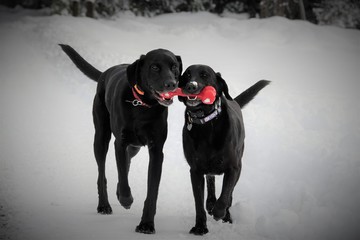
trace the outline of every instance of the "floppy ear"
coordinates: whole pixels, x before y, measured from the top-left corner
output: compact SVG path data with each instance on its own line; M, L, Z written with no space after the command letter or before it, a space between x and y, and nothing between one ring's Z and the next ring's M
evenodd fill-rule
M181 75L183 68L182 70L183 65L182 64L182 60L180 56L176 55L176 58L179 64L179 74Z
M127 68L127 72L128 82L129 82L131 86L134 86L139 80L140 82L141 75L140 77L141 72L141 68L143 60L143 59L145 56L146 55L141 55L140 58L133 63L128 66Z
M218 83L220 87L220 89L224 94L227 99L232 100L233 100L231 96L230 96L228 91L228 87L224 79L222 78L220 73L218 73L220 72L216 73L216 78Z

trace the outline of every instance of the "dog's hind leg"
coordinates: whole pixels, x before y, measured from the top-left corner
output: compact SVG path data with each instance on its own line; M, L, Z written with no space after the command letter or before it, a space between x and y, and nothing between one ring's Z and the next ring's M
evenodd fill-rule
M212 175L208 175L206 176L207 190L207 196L206 205L206 209L210 216L211 214L212 216L212 211L216 201L215 188L215 177Z
M241 170L241 166L237 168L234 168L228 170L228 171L224 173L224 177L223 182L222 191L220 196L216 202L214 207L213 210L213 216L215 220L218 220L223 219L224 221L231 222L231 218L229 210L230 207L232 202L232 194L235 186L239 178Z
M128 146L125 145L122 140L115 140L115 144L116 160L118 172L118 181L116 194L119 201L122 206L126 209L130 209L133 202L133 198L129 184L128 179L128 174L130 166L130 162L131 158L140 150L134 147Z
M98 167L98 182L97 180L98 189L99 203L97 209L98 213L105 214L111 214L112 210L108 200L107 187L107 182L105 174L105 169L106 155L108 150L109 142L111 138L111 132L109 114L102 99L99 95L96 95L94 100L93 111L93 118L95 127L94 148L94 152L96 160Z

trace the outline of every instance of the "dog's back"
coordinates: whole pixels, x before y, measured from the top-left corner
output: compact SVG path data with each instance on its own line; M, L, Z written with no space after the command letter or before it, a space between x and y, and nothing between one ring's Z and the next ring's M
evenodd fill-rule
M228 110L227 108L229 118L231 118L229 122L235 126L231 126L235 132L232 134L235 134L239 142L243 142L245 137L245 135L243 119L241 108L238 103L234 100L226 100L228 105Z

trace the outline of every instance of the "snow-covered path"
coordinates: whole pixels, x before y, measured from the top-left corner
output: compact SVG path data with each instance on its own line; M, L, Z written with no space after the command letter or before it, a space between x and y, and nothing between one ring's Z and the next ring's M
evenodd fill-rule
M96 215L97 195L96 186L97 170L92 151L93 130L91 108L96 85L80 73L58 47L58 43L70 44L95 66L102 70L119 63L132 62L142 54L156 48L166 48L182 56L184 67L197 63L208 64L221 73L229 85L231 94L236 95L260 79L268 79L272 81L243 111L247 136L242 175L234 193L234 205L231 210L235 223L231 225L208 219L209 232L203 239L359 239L360 165L360 108L359 101L360 79L360 32L332 27L323 27L300 21L291 21L281 18L243 20L227 17L222 18L206 13L165 15L154 18L137 18L124 13L113 20L96 20L66 16L32 16L19 10L11 11L0 8L0 205L1 237L18 239L199 239L187 233L194 224L195 214L188 167L182 153L181 138L184 107L177 101L170 107L168 139L165 146L165 158L155 221L157 233L151 236L135 233L134 229L140 220L146 189L148 155L145 147L134 159L130 171L130 182L135 200L131 210L124 210L116 200L115 190L117 177L113 147L109 151L107 165L108 189L114 213L110 216ZM221 177L217 177L217 185L220 190Z

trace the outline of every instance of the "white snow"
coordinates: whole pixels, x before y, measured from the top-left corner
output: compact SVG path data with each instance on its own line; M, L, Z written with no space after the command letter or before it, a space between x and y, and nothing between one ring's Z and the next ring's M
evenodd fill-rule
M332 27L318 26L302 21L293 21L276 17L262 20L256 19L249 20L215 16L207 13L165 15L148 19L122 14L111 20L80 18L68 16L38 16L37 12L0 8L0 202L1 238L8 239L184 239L360 239L359 225L360 201L360 108L359 101L360 79L360 31ZM184 107L177 100L169 109L169 135L164 149L165 158L155 221L157 233L151 236L135 233L135 226L139 223L145 198L148 158L147 149L143 148L133 160L130 171L130 182L135 200L131 210L122 209L115 196L117 176L113 146L109 150L107 165L108 191L114 214L108 217L96 214L97 198L97 169L92 150L93 130L91 110L96 84L84 76L58 47L58 43L70 44L86 59L102 71L118 63L131 63L141 55L155 48L166 48L182 56L184 67L198 63L210 65L225 78L234 97L260 79L268 79L272 81L243 111L247 136L242 175L235 189L232 211L234 221L232 225L217 222L208 216L209 233L202 237L191 236L188 232L195 222L195 212L188 167L182 152L181 139ZM221 177L217 177L217 192L221 186Z

